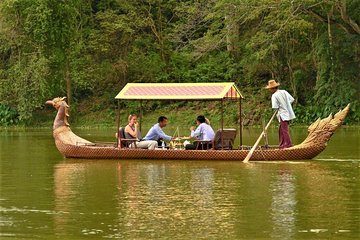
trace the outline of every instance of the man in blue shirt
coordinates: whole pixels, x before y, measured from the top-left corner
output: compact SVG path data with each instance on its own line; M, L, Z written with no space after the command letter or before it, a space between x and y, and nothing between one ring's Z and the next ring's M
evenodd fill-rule
M158 141L159 145L161 145L161 141L168 140L166 141L171 141L172 139L172 137L167 135L163 132L162 128L166 127L168 120L165 116L160 116L158 119L158 123L154 125L153 126L148 132L144 138L144 140L153 140Z

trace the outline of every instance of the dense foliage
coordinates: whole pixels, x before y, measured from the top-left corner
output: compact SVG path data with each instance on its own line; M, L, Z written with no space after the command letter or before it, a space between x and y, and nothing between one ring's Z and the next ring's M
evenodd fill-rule
M85 0L1 0L0 5L0 113L16 110L15 118L25 122L31 118L34 111L42 107L46 99L67 94L71 105L76 107L83 100L89 98L101 99L111 104L116 93L128 82L205 82L236 81L239 87L254 96L254 105L269 102L269 95L263 93L263 88L269 79L274 78L296 98L296 109L299 122L309 122L316 117L336 110L352 102L351 121L359 121L360 63L360 5L358 0L306 0L300 1L246 0Z

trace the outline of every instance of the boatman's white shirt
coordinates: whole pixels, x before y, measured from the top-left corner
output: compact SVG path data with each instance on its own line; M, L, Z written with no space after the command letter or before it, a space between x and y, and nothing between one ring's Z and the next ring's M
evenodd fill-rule
M283 121L288 121L294 119L295 119L295 115L291 105L292 102L293 104L294 98L285 90L277 90L276 92L272 94L272 107L273 109L277 109L279 110L277 114L278 121L280 122L280 116Z

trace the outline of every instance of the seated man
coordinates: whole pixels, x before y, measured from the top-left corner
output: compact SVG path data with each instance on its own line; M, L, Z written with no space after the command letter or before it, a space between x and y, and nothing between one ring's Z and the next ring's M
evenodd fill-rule
M128 118L128 124L125 128L125 138L128 139L135 139L139 140L136 143L136 147L140 148L151 149L155 149L157 146L157 142L148 140L149 141L143 141L141 138L141 134L138 128L137 117L138 116L134 114L130 114ZM129 146L134 147L135 147L133 143Z
M168 120L165 116L160 116L158 119L158 123L152 126L152 127L148 132L144 138L144 140L153 140L157 141L159 146L161 146L163 141L165 140L170 141L173 139L172 137L167 135L163 132L162 128L166 127Z
M195 127L193 126L190 128L191 132L191 137L194 137L202 141L211 141L215 138L215 134L211 126L208 123L210 122L202 115L201 115L197 117L196 123L198 126L195 131ZM185 149L189 150L193 149L192 150L196 149L197 145L197 143L192 143L194 144L186 144ZM198 147L198 149L207 149L208 145L210 147L211 144L207 144L199 143L201 146Z

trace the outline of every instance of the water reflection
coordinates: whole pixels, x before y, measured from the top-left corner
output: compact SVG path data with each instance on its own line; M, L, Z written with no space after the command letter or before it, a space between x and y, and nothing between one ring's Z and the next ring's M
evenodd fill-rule
M76 236L95 235L108 238L159 238L165 236L174 236L178 239L190 238L203 239L222 237L227 238L239 237L244 238L252 237L256 238L289 239L316 234L353 234L354 222L350 221L357 210L355 206L349 207L340 199L355 199L345 191L348 190L348 178L338 171L316 162L276 163L256 163L249 165L233 162L216 162L138 161L65 160L55 165L54 172L55 213L54 216L55 234L59 236ZM359 182L352 183L359 188Z
M74 203L78 201L79 197L81 194L81 188L84 184L84 174L86 165L80 163L76 164L74 163L72 164L59 164L55 166L54 176L54 180L55 186L54 185L55 199L55 211L59 214L56 214L54 218L55 228L55 232L58 234L65 232L65 227L69 224L71 217L71 213L77 210L74 207Z
M278 171L278 175L274 176L274 180L271 182L270 187L272 194L271 211L272 227L271 237L276 238L290 239L293 237L295 229L296 211L296 202L297 204L295 193L296 188L294 184L295 178L292 174L290 169L285 168Z
M79 162L66 160L56 165L54 174L55 192L55 208L58 214L54 215L57 235L62 235L67 231L73 231L68 227L75 223L79 224L86 218L91 227L84 225L82 230L92 229L94 234L100 234L99 229L106 237L124 237L135 238L140 237L146 232L154 236L161 236L163 232L177 233L178 228L193 229L194 224L197 228L192 233L184 232L184 237L190 234L200 237L212 234L208 230L212 228L216 229L222 226L224 229L228 228L231 214L228 209L222 209L223 203L214 202L213 196L214 180L214 169L205 167L187 170L186 164L143 163L118 162L114 161L106 162L93 162L89 161ZM91 205L91 197L88 193L92 186L90 182L97 181L89 178L96 177L91 172L95 172L108 180L115 179L114 186L108 186L114 201L94 199L95 203L101 201L107 211L84 209L82 204ZM101 226L92 223L89 219L96 212L98 222L102 219L99 215L106 215L106 212L110 213L111 224L106 219ZM105 169L115 169L111 174L104 175L104 171L110 173ZM97 194L95 198L104 197Z

